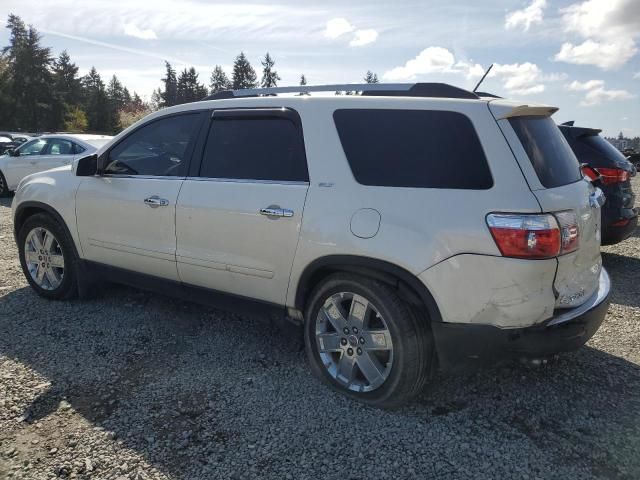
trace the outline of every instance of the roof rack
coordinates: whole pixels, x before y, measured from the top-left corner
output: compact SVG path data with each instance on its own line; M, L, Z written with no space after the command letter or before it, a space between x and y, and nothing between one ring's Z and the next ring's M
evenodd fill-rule
M418 97L472 99L479 99L480 97L474 93L454 86L442 83L404 83L366 84L337 84L310 86L309 85L289 87L281 87L227 90L206 97L202 100L212 100L245 97L268 96L286 93L299 93L304 94L312 92L351 91L357 91L366 96L383 96Z

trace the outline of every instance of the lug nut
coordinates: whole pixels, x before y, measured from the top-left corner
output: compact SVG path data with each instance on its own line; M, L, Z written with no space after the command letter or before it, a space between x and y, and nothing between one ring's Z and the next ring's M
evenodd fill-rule
M350 333L348 328L346 326L343 330L343 332L347 335Z
M365 339L362 337L359 338L359 343L362 344L366 343L365 342Z
M358 332L358 331L357 327L353 327L352 329L354 334L357 334Z
M353 354L353 350L354 349L350 348L347 350L347 354L350 356L354 355Z
M346 344L347 346L347 340L346 338L342 338L341 341L341 345L345 346Z
M357 353L358 355L362 355L363 351L362 348L358 347L357 349Z

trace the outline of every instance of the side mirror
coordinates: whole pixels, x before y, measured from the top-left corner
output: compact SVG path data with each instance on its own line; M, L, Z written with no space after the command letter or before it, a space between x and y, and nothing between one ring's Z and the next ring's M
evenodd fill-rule
M97 159L97 173L98 175L102 175L105 170L107 166L108 158L108 153L106 152L100 155Z
M96 154L92 154L81 158L77 161L76 176L95 176L98 172L98 157Z
M7 153L11 156L13 157L17 157L20 156L20 152L18 149L12 148L14 149L9 149Z

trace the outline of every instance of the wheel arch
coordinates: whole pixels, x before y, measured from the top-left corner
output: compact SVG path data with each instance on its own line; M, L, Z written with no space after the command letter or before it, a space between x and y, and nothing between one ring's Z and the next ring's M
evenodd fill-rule
M17 241L19 231L26 220L33 215L40 213L46 213L52 216L61 226L72 242L73 247L77 256L77 248L67 224L59 212L49 205L41 202L33 201L26 201L20 203L16 208L14 216L14 237Z
M331 255L315 259L305 268L299 278L296 289L295 298L295 306L297 310L304 312L306 302L312 290L318 283L331 274L339 272L347 272L366 276L380 281L392 286L397 289L400 296L413 305L424 308L428 314L431 321L442 321L441 314L433 296L425 285L414 275L402 267L386 261L369 257L350 255Z

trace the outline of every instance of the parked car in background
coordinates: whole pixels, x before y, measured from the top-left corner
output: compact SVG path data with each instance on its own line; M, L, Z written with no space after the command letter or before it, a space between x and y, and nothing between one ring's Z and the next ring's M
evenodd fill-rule
M92 153L110 140L112 136L98 135L71 134L57 135L53 134L38 137L21 144L7 154L0 156L0 195L5 195L16 189L20 181L28 175L64 165L69 165L78 156Z
M627 160L633 164L635 166L636 170L640 170L640 153L631 153L631 154L627 156Z
M72 165L29 176L21 183L13 202L15 236L25 277L40 296L63 300L87 291L92 281L112 280L229 308L250 307L287 324L286 317L302 330L312 371L334 389L373 406L395 406L417 395L436 368L450 371L512 357L534 361L582 346L598 329L607 312L610 283L600 257L600 210L603 193L583 177L579 164L551 117L557 108L489 99L446 84L307 86L220 92L207 101L179 105L155 112L118 135L95 154L83 156ZM291 93L361 91L362 95L313 97Z
M586 164L590 168L583 168L583 172L597 184L605 193L606 201L602 209L602 245L609 245L621 242L630 236L636 228L638 221L638 212L634 207L635 199L630 180L636 173L636 169L624 156L620 151L599 135L602 130L575 126L572 121L558 126L581 164Z
M0 155L4 154L8 151L16 147L16 145L11 134L6 132L0 132Z

